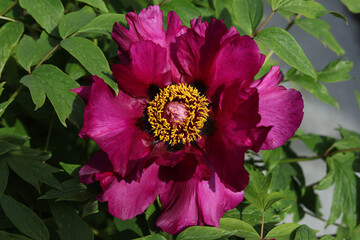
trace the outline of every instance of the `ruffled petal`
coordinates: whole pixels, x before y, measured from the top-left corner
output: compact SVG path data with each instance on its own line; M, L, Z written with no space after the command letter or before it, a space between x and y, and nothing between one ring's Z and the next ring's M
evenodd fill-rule
M101 149L107 153L111 161L115 171L122 176L126 176L133 173L140 166L139 161L149 153L151 149L150 144L152 140L149 135L142 131L136 125L139 118L143 116L143 111L145 103L139 100L135 99L120 91L117 97L104 82L99 78L95 78L89 96L89 101L85 108L84 115L84 125L80 133L81 137L88 137L92 139L99 145Z
M130 65L114 64L112 68L113 74L118 83L121 90L134 97L148 97L148 92L150 85L155 85L162 88L170 84L171 84L171 76L170 65L168 61L166 49L150 41L140 41L132 44L130 48L130 57L131 61Z
M244 195L244 191L238 192L234 192L226 188L224 184L222 184L217 174L213 174L212 178L208 181L200 181L198 185L197 193L198 199L199 209L202 214L202 218L204 222L204 224L219 227L219 218L223 217L225 212L234 208L243 200Z
M264 143L262 144L261 149L267 150L276 148L282 145L291 137L292 137L300 125L303 118L303 107L304 107L301 93L293 89L288 90L281 86L276 86L282 79L282 75L279 70L279 67L273 67L266 76L254 82L252 85L258 89L259 95L259 113L261 116L261 120L258 124L258 126L272 126L272 127Z
M108 206L109 212L114 216L123 220L130 219L141 213L150 205L154 202L157 196L163 190L164 184L158 177L158 173L159 169L158 165L152 164L146 169L144 171L139 181L135 181L127 182L123 180L119 180L114 177L112 182L104 193L101 199L103 201L108 201Z

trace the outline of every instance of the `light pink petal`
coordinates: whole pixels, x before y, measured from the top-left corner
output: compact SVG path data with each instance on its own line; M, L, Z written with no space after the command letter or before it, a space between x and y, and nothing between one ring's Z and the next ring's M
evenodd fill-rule
M133 98L120 91L117 97L102 80L96 77L89 95L89 101L85 108L84 115L84 124L79 136L92 138L108 156L114 168L114 171L119 173L122 177L131 173L139 167L139 161L151 151L150 144L152 139L137 126L138 119L143 116L144 102Z
M166 49L150 41L140 41L132 44L130 48L130 57L131 61L130 65L126 65L114 64L112 68L113 74L119 85L120 89L134 97L148 97L148 92L150 85L155 85L162 88L170 84L171 84L171 76L170 65L167 59L167 53Z
M275 86L281 81L282 77L278 67L273 67L269 73L265 77L254 82L253 85L259 90L259 113L261 116L261 120L258 124L258 126L272 126L272 127L265 141L261 147L261 149L273 149L282 145L291 137L292 137L300 125L303 117L303 107L304 107L301 93L293 89L288 90L281 86Z
M150 205L155 201L157 195L161 193L164 186L164 184L158 177L158 172L159 168L157 164L152 164L143 172L139 182L137 181L132 181L129 183L123 180L117 180L115 177L112 182L104 193L101 199L103 201L108 201L108 206L109 212L114 216L123 220L130 219L141 213Z
M225 212L234 208L243 200L244 195L244 191L238 192L234 192L226 188L221 182L217 174L213 174L212 178L208 181L199 181L197 193L199 208L202 214L203 221L207 225L211 225L219 228L219 221L221 217L223 217Z

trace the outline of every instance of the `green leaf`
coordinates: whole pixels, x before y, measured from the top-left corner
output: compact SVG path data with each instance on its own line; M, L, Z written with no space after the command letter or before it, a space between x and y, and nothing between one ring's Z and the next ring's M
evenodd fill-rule
M67 62L65 67L65 71L74 81L79 79L80 78L85 76L86 75L86 71L79 63L74 61L69 61Z
M317 190L323 190L327 189L334 184L335 180L335 172L336 171L332 170L327 173L327 174L319 183L315 188Z
M86 205L82 213L82 217L85 217L89 215L94 214L99 212L98 203L99 202L95 199L90 199Z
M111 13L107 14L103 14L98 16L94 19L78 30L77 33L81 33L102 34L107 34L112 32L113 26L115 22L119 22L123 24L127 24L125 17L125 14L120 14Z
M338 148L340 150L348 149L353 148L358 148L360 145L360 135L357 133L353 131L347 130L343 128L340 128L339 130L342 137L342 139L334 143L333 146L334 147Z
M117 83L111 79L112 73L109 66L107 61L103 53L100 48L91 41L87 39L78 37L73 37L64 40L61 42L61 46L77 59L92 75L96 75L104 80L116 93L118 92Z
M336 99L331 96L328 91L326 87L320 82L319 81L315 82L308 76L301 74L297 74L290 76L289 77L287 73L287 79L288 79L297 84L308 91L320 100L330 105L334 106L338 109L340 109L340 107Z
M350 11L354 13L360 13L360 0L341 0L341 1L349 10Z
M290 240L290 236L293 231L297 229L300 225L295 223L287 223L277 226L268 232L268 233L265 238L268 239L273 239L273 238L277 240Z
M39 183L42 182L52 187L60 189L60 185L56 178L51 174L60 170L42 162L50 158L51 155L49 153L21 146L19 150L14 150L2 156L7 162L10 168L15 172L23 179L32 185L40 192L40 187Z
M266 211L275 203L279 201L287 198L288 197L284 194L279 192L273 192L271 193L266 197L265 202L266 204L264 208L264 211Z
M225 230L213 227L203 226L194 226L188 228L182 232L178 235L177 240L216 240L225 239L229 237L234 235L237 231L236 230L228 231L230 230Z
M31 65L34 58L34 56L36 52L36 41L31 37L27 35L23 35L23 36L18 45L16 54L17 58L17 59L20 64L25 70L29 72L30 70Z
M45 95L48 97L54 108L62 124L66 126L65 120L68 118L74 123L79 126L81 125L83 109L84 109L84 105L81 99L74 93L69 90L79 87L79 84L64 73L54 65L42 65L30 75L25 76L19 81L29 88L33 100L37 108L41 108L45 100Z
M31 210L26 206L16 201L10 197L6 195L0 193L0 204L2 208L6 215L9 219L16 227L19 230L26 235L36 240L49 240L49 234L47 229L43 221Z
M294 240L317 240L316 234L307 226L306 225L302 225L297 229L295 233L295 237Z
M108 10L103 0L79 0L77 1L83 2L89 5L99 9L107 14Z
M10 100L0 103L0 117L2 116L8 106L12 103L13 99L11 100Z
M244 195L247 200L261 211L263 212L266 211L266 207L267 203L266 198L267 198L270 185L271 185L272 175L270 174L265 177L259 170L250 168L246 170L248 170L250 177L249 183L246 189L245 188L245 193Z
M144 237L137 238L134 240L166 240L166 238L159 234L151 234L153 235L149 235Z
M133 235L132 238L138 237L141 236L148 235L149 233L147 226L147 223L145 218L144 215L139 215L131 219L125 220L124 221L115 217L114 218L114 222L116 229L129 237L130 234Z
M234 16L233 16L238 25L243 29L246 34L252 36L257 27L261 21L262 17L263 17L264 9L263 1L261 0L233 0L233 4Z
M16 45L20 38L24 30L23 24L19 22L11 22L4 24L0 29L0 76L1 78L1 74L6 62L10 55L12 50Z
M52 33L58 24L64 13L64 8L60 0L20 0L20 6L26 9L29 14L49 33Z
M90 194L87 190L86 186L84 184L80 183L78 179L71 179L61 183L61 185L60 190L52 189L47 192L38 199L56 199L56 201L76 201L81 202L86 200L90 198Z
M262 43L266 46L271 49L284 61L291 66L297 69L307 75L308 75L314 79L318 78L317 77L316 73L311 63L305 54L300 46L296 41L291 35L291 34L284 30L278 27L271 27L261 31L256 35L255 39Z
M197 18L200 16L200 12L197 8L191 1L187 0L173 0L171 1L167 1L161 8L164 12L165 15L166 13L166 16L169 11L175 11L179 17L182 21L183 24L189 27L190 25L190 21L195 18Z
M360 110L360 93L357 91L355 91L355 93L358 105L358 106Z
M6 161L4 161L0 156L0 193L4 193L5 190L7 185L9 173L9 170Z
M76 212L73 208L69 206L64 203L53 203L49 202L50 209L56 223L58 229L57 231L61 239L62 240L91 240L95 238L91 229L82 219Z
M59 161L59 165L70 175L75 176L75 175L77 176L79 169L80 171L81 165L77 164L71 164L60 162Z
M330 30L330 25L326 22L322 20L318 19L317 19L298 18L295 22L299 27L322 42L325 47L327 46L334 52L338 55L344 55L345 53L344 49L342 48L331 33Z
M236 230L235 234L234 235L238 237L243 238L250 240L260 240L260 237L256 230L249 224L243 221L237 219L229 218L221 218L220 221L220 228L223 229L231 231Z
M44 58L46 54L48 54L59 42L59 40L52 37L44 31L43 31L40 36L36 43L36 52L35 52L33 61L31 65L32 66L38 64L42 58ZM50 54L45 60L49 59L52 55Z
M64 16L61 20L58 27L60 36L64 39L70 35L71 34L75 32L95 18L96 14L91 7L84 6L81 10L75 12L71 12Z
M4 231L0 231L0 239L9 240L31 240L31 239L21 235L9 233Z
M322 155L333 145L336 140L335 138L331 137L313 134L302 134L300 138L306 145L309 148L315 153L318 155Z
M308 18L318 18L322 16L328 12L324 6L317 2L313 1L290 0L289 0L285 1L282 1L282 2L275 10L287 11L290 12L303 15Z
M335 240L336 238L332 236L328 235L326 235L322 237L321 236L320 240Z
M354 154L350 152L344 153L339 153L332 156L327 159L327 161L330 171L334 171L335 184L332 203L330 216L327 225L328 226L332 224L340 217L341 213L343 213L343 221L347 226L351 227L355 227L356 221L356 180L352 166L355 159Z

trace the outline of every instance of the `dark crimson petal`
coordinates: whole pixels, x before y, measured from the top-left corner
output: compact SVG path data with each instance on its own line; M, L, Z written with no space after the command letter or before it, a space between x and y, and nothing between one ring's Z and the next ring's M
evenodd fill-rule
M91 87L89 86L81 86L78 88L69 90L75 93L80 97L81 97L85 104L87 104L88 100L88 97L90 93Z
M164 184L158 177L159 166L155 164L151 164L147 169L145 169L139 181L135 181L127 182L123 180L117 180L114 176L112 183L108 187L104 193L101 198L102 201L108 201L108 206L109 212L114 216L123 220L130 219L141 213L150 205L155 201L157 195L161 193L164 186Z
M279 67L272 67L269 73L262 78L254 82L251 87L257 87L259 94L259 113L261 116L261 120L258 124L258 126L273 126L261 148L267 150L276 148L282 145L291 137L292 137L300 125L303 118L303 107L304 107L301 93L293 89L288 90L281 86L276 86L282 79L282 75Z
M135 171L139 171L139 161L148 154L151 150L150 144L152 140L149 135L140 130L136 125L137 121L143 114L143 110L145 106L144 102L133 98L120 91L117 97L104 82L101 78L95 78L89 96L89 100L84 112L84 124L79 136L88 137L94 140L100 147L103 151L107 153L115 171L122 176L127 176Z
M155 85L162 88L170 84L171 84L171 71L169 61L167 61L167 50L164 48L150 41L142 41L140 42L132 43L130 49L130 55L131 63L128 65L114 64L112 68L113 74L119 85L120 89L121 89L128 94L134 97L141 98L139 97L147 98L150 85Z

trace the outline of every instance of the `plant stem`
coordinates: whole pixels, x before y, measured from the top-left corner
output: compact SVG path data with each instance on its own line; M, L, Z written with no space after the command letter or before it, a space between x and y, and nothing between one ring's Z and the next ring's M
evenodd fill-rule
M272 11L271 13L267 18L257 30L253 35L254 38L258 33L258 31L259 33L262 29L267 23L273 15L274 15L275 11Z
M167 1L167 0L163 0L159 5L161 8Z
M262 213L262 219L261 228L260 239L263 240L263 236L264 226L264 210Z
M2 16L0 16L0 20L1 19L13 22L17 22L17 21L11 18L6 17Z
M34 69L35 70L51 55L60 45L60 43L58 44L51 49L40 61L36 66Z
M20 85L16 91L10 96L9 100L14 100L19 93L22 89L24 86L25 85Z
M48 134L47 136L45 145L44 149L45 153L48 149L49 145L52 132L54 124L54 111L52 114L51 121L49 127Z
M274 52L272 49L267 55L264 61L263 65L265 65L268 60L270 59Z
M16 0L8 6L4 11L0 13L0 16L3 16L5 14L13 7L17 4L18 0Z

